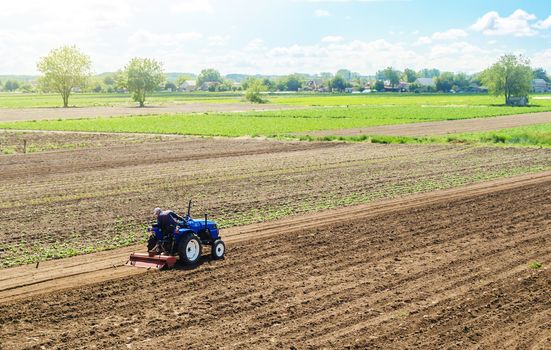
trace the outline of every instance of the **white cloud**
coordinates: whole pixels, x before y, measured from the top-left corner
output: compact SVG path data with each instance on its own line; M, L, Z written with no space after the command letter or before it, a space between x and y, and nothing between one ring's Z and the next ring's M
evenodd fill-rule
M167 46L177 48L181 43L185 42L194 41L198 40L202 38L202 34L197 32L191 32L173 33L167 34L165 33L161 34L153 33L149 31L144 30L140 30L129 36L128 41L133 47L140 46Z
M212 35L214 36L209 36L207 39L209 47L210 46L223 46L227 45L228 39L229 41L229 36L225 35L226 36L220 35Z
M551 72L551 49L546 49L546 50L538 52L534 55L533 56L531 62L533 67L540 67L544 68L547 72Z
M521 9L518 9L507 17L502 17L495 11L488 12L478 19L470 28L473 30L481 32L486 35L511 35L519 37L526 36L532 36L537 35L538 32L532 29L530 22L536 19L535 14L530 14Z
M547 19L538 21L534 26L535 28L540 29L544 29L551 28L551 17L550 15Z
M432 35L432 39L435 40L454 40L468 36L467 32L465 30L459 29L450 29L444 32L436 32Z
M342 36L330 35L331 36L326 36L321 39L321 42L328 43L335 43L344 41L344 39Z
M331 13L329 11L320 9L318 9L314 11L314 15L317 17L327 17L331 16Z
M213 13L213 7L210 0L186 0L184 1L180 1L170 7L172 13Z
M427 45L432 43L432 39L431 38L426 36L422 36L421 38L420 36L414 44L415 45Z

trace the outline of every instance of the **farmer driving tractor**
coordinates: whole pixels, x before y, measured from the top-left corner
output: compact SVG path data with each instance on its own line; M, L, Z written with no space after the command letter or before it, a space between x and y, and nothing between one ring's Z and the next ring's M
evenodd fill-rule
M184 218L178 215L174 212L169 210L162 211L161 208L156 207L153 212L155 217L157 221L158 226L163 236L172 235L175 231L180 222L184 221Z

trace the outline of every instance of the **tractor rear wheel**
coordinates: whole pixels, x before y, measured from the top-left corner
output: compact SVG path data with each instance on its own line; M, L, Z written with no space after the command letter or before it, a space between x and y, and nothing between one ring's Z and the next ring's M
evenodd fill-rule
M224 257L225 251L225 246L224 242L220 239L216 239L212 244L212 249L211 256L212 254L212 259L216 260L221 259Z
M197 235L193 234L189 234L184 237L181 240L178 247L178 251L180 259L184 264L193 264L197 262L201 256L202 248L201 243Z
M157 244L158 241L156 236L154 235L156 234L152 234L149 238L148 240L147 247L148 251L150 251L154 249Z

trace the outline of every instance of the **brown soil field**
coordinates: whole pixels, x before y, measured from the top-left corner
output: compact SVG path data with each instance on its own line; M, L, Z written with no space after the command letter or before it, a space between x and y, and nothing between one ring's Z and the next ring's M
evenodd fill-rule
M167 135L147 135L103 133L72 133L24 131L18 132L6 131L0 130L0 154L31 153L66 149L89 148L95 148L114 145L129 145L138 143L162 141L171 139L175 136Z
M112 107L82 107L60 108L0 108L0 122L32 120L59 119L72 119L96 117L123 116L130 115L153 115L183 113L216 112L229 112L273 110L294 109L305 108L298 106L290 106L266 104L261 105L246 103L189 103L187 104L170 104L157 106L137 107L126 107L122 106Z
M21 298L0 300L0 337L3 349L148 349L158 347L220 349L549 349L551 345L551 259L551 174L547 172L523 177L415 196L399 200L354 207L249 227L241 230L224 231L229 241L227 259L220 261L203 260L195 269L185 268L156 272L127 267L113 269L130 275L98 283ZM534 260L543 263L539 270L528 267ZM84 283L87 276L73 276ZM51 262L63 267L63 261Z
M551 123L551 112L534 113L482 118L429 122L380 126L361 128L319 131L300 133L301 135L320 136L347 136L370 135L407 136L430 136L445 135L454 133L477 132L488 131L536 124Z
M3 267L133 245L145 238L145 230L152 208L158 206L183 212L190 197L195 201L194 214L198 216L207 211L224 228L271 220L287 216L431 191L551 169L550 149L489 148L443 145L398 145L352 144L332 142L283 142L253 139L173 138L162 142L147 142L119 144L117 139L100 147L0 156L2 175L0 186L0 262Z

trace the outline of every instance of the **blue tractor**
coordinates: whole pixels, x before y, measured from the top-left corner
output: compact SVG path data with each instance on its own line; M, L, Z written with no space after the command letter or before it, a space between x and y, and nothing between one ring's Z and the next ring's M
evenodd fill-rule
M219 235L219 230L216 223L208 219L206 213L204 220L197 220L192 218L190 214L192 201L190 199L187 214L183 220L179 222L174 232L162 232L156 223L147 229L151 234L147 243L148 253L132 253L127 265L141 267L161 269L174 266L179 259L183 264L191 265L197 263L201 256L203 246L211 246L211 259L222 259L225 254L225 245Z

